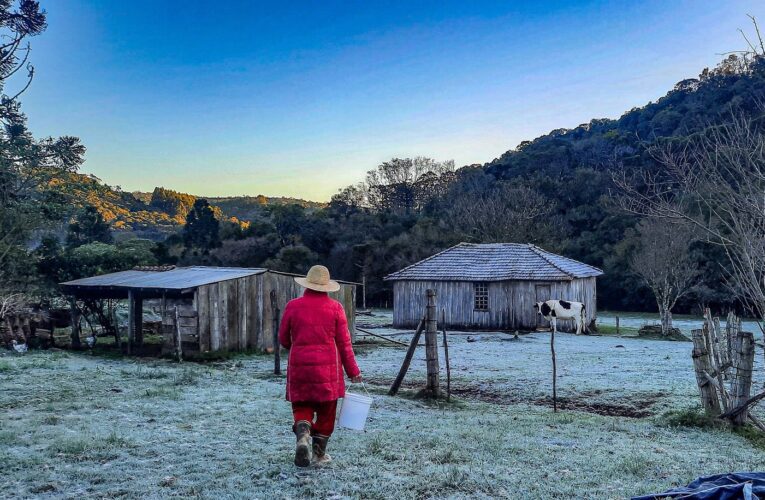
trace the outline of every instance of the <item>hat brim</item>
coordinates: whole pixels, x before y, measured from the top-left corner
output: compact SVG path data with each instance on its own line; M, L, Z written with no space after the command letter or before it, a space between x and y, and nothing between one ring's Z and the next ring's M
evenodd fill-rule
M339 291L341 287L340 284L335 281L331 280L325 285L317 284L309 281L304 277L294 277L295 282L301 286L315 291L328 292L334 292Z

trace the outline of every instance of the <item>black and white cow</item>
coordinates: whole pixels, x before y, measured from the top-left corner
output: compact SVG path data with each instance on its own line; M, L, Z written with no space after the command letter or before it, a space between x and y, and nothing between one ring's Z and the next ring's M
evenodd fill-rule
M576 334L584 333L586 328L585 323L586 311L584 303L562 300L550 300L543 302L537 302L534 306L537 312L550 322L554 332L557 333L557 319L574 319L576 326Z

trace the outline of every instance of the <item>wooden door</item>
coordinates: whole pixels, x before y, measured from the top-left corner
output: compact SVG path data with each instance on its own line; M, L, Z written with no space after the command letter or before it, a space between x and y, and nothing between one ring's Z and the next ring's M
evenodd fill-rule
M535 289L536 293L536 302L543 302L551 299L551 289L550 285L536 285ZM537 327L549 328L550 324L541 314L537 314Z

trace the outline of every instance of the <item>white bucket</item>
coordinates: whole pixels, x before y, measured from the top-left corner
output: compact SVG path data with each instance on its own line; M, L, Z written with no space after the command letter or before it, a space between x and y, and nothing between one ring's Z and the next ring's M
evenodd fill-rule
M346 392L342 404L338 421L339 426L355 430L364 430L366 421L373 399L367 396Z

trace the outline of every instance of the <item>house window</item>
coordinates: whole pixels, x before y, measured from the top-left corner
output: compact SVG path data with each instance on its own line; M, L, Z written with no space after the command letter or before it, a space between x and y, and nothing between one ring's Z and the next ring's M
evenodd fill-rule
M474 283L474 309L478 311L489 311L489 303L488 284L484 283Z

